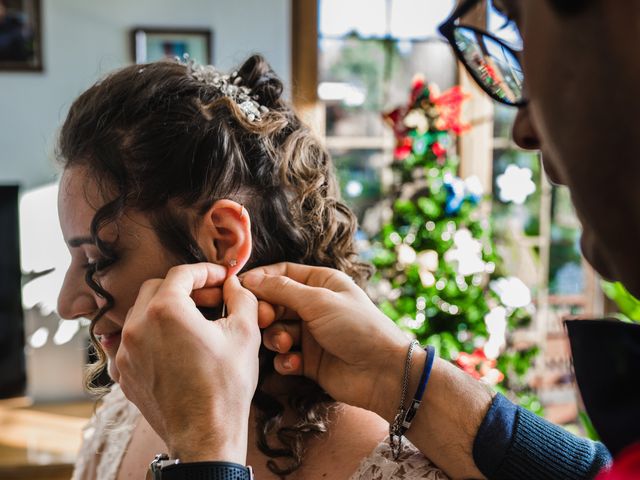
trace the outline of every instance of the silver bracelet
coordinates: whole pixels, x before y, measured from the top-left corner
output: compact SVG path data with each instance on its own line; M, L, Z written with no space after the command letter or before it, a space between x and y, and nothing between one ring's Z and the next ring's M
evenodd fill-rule
M398 460L402 447L402 437L404 430L402 426L406 411L405 406L406 394L408 386L411 368L413 351L416 346L420 346L418 340L413 340L409 346L405 363L400 403L399 407L393 422L389 425L389 441L391 450L394 460Z

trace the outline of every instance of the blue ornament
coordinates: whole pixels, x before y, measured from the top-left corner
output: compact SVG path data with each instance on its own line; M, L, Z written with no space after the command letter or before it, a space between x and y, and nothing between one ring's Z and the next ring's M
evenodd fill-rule
M466 200L470 202L471 204L475 205L479 204L482 198L482 196L475 193L468 193L466 197Z
M447 173L444 177L443 182L447 196L445 204L445 213L448 215L455 215L459 212L462 205L466 198L466 190L464 181L458 177Z

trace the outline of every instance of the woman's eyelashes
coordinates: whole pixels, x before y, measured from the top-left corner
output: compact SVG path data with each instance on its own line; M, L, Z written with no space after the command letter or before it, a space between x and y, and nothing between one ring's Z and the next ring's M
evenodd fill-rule
M85 271L93 273L99 273L105 270L112 262L102 258L88 258L86 262L81 266Z
M88 261L81 266L84 271L85 271L85 275L91 277L97 273L97 264L94 262Z

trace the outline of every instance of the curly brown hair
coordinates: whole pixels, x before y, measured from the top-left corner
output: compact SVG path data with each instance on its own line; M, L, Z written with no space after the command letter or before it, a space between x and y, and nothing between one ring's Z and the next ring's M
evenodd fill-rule
M106 242L100 235L103 228L121 217L126 210L133 209L147 214L162 244L181 264L207 261L194 236L193 219L203 214L220 198L236 199L245 205L252 218L253 253L245 269L285 261L338 268L361 284L370 274L369 266L358 261L354 244L355 216L340 200L330 155L282 97L283 85L262 56L254 55L244 62L237 72L256 100L269 109L259 121L250 121L234 101L221 94L219 89L194 77L188 67L178 62L168 61L129 66L108 75L83 93L72 105L60 133L57 157L63 168L81 166L86 168L108 201L96 211L91 224L91 235L103 259L86 276L86 281L95 292L107 301L92 323L114 304L114 298L101 287L94 275L119 260L117 242ZM304 438L326 430L324 408L331 400L315 383L302 379L289 401L299 417L294 425L282 426L283 405L262 390L263 380L273 372L273 355L264 349L261 353L261 379L253 402L258 411L258 448L270 458L267 466L276 474L283 476L296 470L302 463ZM91 329L91 339L100 359L88 369L88 385L106 366L105 356ZM276 438L280 445L271 445Z

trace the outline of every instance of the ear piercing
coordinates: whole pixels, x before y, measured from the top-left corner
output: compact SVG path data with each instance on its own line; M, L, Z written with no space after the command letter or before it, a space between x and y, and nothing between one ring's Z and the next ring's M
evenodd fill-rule
M235 267L237 264L237 259L232 259L228 261L228 265L231 267Z

